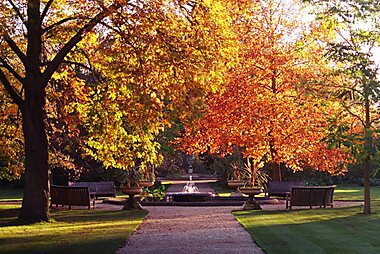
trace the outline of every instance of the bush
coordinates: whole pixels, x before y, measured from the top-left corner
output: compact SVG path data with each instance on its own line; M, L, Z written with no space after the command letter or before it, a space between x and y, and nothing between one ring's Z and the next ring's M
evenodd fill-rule
M304 181L306 185L311 186L330 185L334 184L333 179L333 177L329 174L325 172L317 171L309 168L302 171L293 172L290 170L286 170L283 177L283 180L300 180Z
M241 159L235 156L229 155L231 156L219 157L213 161L212 165L211 163L210 170L211 170L213 174L217 175L219 179L221 179L223 181L227 181L232 171L231 163L235 162L237 163L241 163Z
M380 186L380 178L371 178L370 181L370 185L373 186ZM364 186L364 180L365 179L361 178L359 180L358 178L358 183L360 186Z

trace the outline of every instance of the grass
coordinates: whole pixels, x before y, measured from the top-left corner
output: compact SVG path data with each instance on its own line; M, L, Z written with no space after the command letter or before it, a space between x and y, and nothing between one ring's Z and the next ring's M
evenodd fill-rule
M380 253L380 243L378 235L380 231L380 187L371 187L372 205L372 215L362 215L362 207L358 205L342 208L313 209L286 211L242 211L234 212L234 214L239 221L247 230L258 244L266 253L271 254L283 253L296 254L306 253L310 254L329 253L340 253L344 254L349 253ZM336 200L363 200L363 187L353 186L338 187L334 194Z
M73 254L88 253L114 253L118 248L122 247L129 235L134 232L148 212L145 211L114 211L92 210L52 210L51 214L53 221L50 223L39 223L23 226L4 226L7 223L16 219L19 211L20 205L10 205L0 204L0 222L3 226L0 226L0 245L1 253L67 253Z
M326 209L301 210L285 211L241 211L233 213L252 236L259 246L268 254L275 254L279 253L296 254L306 253L310 254L329 253L339 254L354 253L380 253L380 244L378 233L380 230L380 216L379 201L373 206L375 214L368 216L359 213L363 210L358 206L342 208Z
M358 200L360 201L364 199L364 187L362 186L338 186L334 192L334 199L337 200L346 200L344 201L351 200ZM371 197L372 201L380 201L380 187L378 186L374 186L372 187L371 188Z

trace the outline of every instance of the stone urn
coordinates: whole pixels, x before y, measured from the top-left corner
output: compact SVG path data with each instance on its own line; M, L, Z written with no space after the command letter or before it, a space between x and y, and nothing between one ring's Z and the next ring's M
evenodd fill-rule
M145 188L150 187L154 185L154 181L150 180L144 180L140 181L139 185L140 187L144 187Z
M245 185L246 183L246 181L242 180L229 180L227 183L229 187L234 188L235 190L235 191L231 193L231 196L241 197L242 195L240 191L239 192L239 187L241 187Z
M120 188L121 192L128 195L129 197L125 202L123 209L124 210L142 210L141 204L133 197L136 195L138 195L142 193L142 187L140 186L136 187L124 187Z
M229 187L235 188L236 189L240 187L243 187L246 183L246 181L242 180L229 180L227 183Z
M255 199L254 196L259 194L262 193L262 188L260 187L240 187L239 189L241 193L245 194L249 196L247 201L244 202L243 206L243 210L261 210L261 208L259 204Z

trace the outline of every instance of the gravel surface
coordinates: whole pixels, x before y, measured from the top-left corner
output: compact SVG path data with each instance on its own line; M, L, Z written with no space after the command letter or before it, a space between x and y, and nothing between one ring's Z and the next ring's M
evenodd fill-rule
M128 238L125 246L117 251L117 254L140 254L153 253L157 254L166 253L176 253L196 254L205 253L209 254L238 253L264 253L255 243L248 232L239 224L231 213L232 210L240 209L240 207L144 207L149 211L149 215L136 232Z

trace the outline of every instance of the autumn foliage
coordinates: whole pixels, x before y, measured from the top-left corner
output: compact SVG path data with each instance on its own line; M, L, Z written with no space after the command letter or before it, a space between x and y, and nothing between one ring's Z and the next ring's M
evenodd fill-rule
M188 127L182 142L182 149L195 153L208 151L222 155L231 153L235 146L243 148L243 155L256 161L263 161L276 165L282 164L295 171L308 167L332 173L344 172L348 154L336 147L330 147L326 141L329 125L336 108L331 106L334 104L322 96L318 96L312 91L324 81L328 71L328 65L323 60L323 40L328 35L322 31L323 27L317 23L301 23L302 16L296 6L291 7L281 6L272 1L258 1L251 6L248 18L240 16L234 30L240 35L240 63L230 71L228 84L224 92L209 96L206 103L208 107L204 114L194 127ZM315 42L320 39L320 44Z
M0 98L8 96L6 103L12 102L18 106L21 126L25 151L25 187L20 219L30 222L48 220L50 167L48 150L52 145L76 152L76 147L66 145L67 139L80 136L80 150L91 156L106 167L114 167L128 170L136 164L156 164L160 163L159 144L155 139L158 133L170 125L173 120L190 121L202 106L202 100L207 93L218 90L223 82L224 72L233 63L236 54L235 35L231 33L229 13L223 1L206 0L202 1L151 0L147 1L111 0L102 1L86 0L9 0L0 2ZM51 143L48 137L55 138Z

